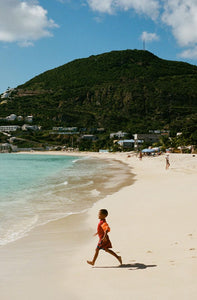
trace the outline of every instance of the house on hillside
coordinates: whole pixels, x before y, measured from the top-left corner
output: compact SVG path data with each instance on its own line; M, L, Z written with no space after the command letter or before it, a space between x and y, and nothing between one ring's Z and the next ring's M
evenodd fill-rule
M1 95L1 99L8 99L11 95L11 94L14 90L14 88L9 88Z
M29 123L33 122L33 116L31 115L27 116L26 115L25 121Z
M110 136L110 138L115 138L113 137L117 138L121 138L125 137L128 133L120 131L119 131L115 133L111 133Z
M0 151L1 153L5 153L10 152L11 148L9 143L4 143L0 144Z
M126 139L124 140L120 140L117 142L121 147L126 148L133 148L134 146L134 141L135 143L134 139Z
M137 148L138 148L139 140L143 142L153 143L151 144L158 142L161 136L161 134L147 133L149 134L134 134L134 139L135 143L134 147Z
M135 143L135 140L133 139L127 139L123 140L119 140L117 143L123 148L130 148L130 149L134 147ZM143 140L138 140L138 142L137 140L138 144L142 144L143 142Z
M7 122L8 121L12 121L16 120L17 116L18 115L12 114L6 117Z
M4 126L0 126L0 132L7 132L16 131L20 129L20 126L16 125L8 125Z
M33 131L37 131L41 129L41 127L37 125L33 125L25 124L22 126L22 130L25 131L29 131L27 130Z
M50 132L51 134L66 135L75 135L80 133L77 130L79 129L76 127L53 127L52 132Z
M53 127L53 129L51 130L56 131L61 131L59 132L63 131L70 132L75 132L79 129L76 127Z

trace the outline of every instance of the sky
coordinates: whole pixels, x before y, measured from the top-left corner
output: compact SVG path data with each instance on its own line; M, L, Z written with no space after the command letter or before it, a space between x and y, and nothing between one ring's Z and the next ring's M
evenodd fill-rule
M162 59L183 61L197 66L197 0L0 0L0 93L4 92L8 87L14 88L23 83L44 72L79 58L83 58L115 50L136 49L142 50L144 48Z

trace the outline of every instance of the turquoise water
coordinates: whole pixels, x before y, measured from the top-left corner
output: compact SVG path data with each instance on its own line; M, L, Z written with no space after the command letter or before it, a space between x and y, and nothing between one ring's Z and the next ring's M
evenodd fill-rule
M7 154L0 154L0 170L1 168L0 177L1 187L0 201L3 201L4 197L5 197L13 193L27 189L40 183L40 181L45 180L49 174L54 174L61 169L70 167L73 162L73 157L52 156L48 155L47 156L41 155L29 155Z
M112 193L120 188L123 184L131 175L127 167L118 162L113 162L86 157L82 158L74 156L43 155L23 154L0 154L0 245L4 245L24 236L33 228L53 220L61 218L73 213L77 213L92 206L94 202L108 194Z

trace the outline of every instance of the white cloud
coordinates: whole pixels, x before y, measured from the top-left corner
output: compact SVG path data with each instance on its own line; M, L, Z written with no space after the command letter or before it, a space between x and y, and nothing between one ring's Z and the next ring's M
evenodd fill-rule
M113 0L89 0L87 1L92 10L97 11L103 13L107 13L112 14L114 9L113 6Z
M107 13L112 14L119 10L127 11L131 9L135 10L137 13L142 14L148 15L151 19L155 20L158 17L159 13L159 4L158 0L87 0L88 3L92 10L97 11L103 13Z
M197 42L197 0L166 0L164 6L164 12L162 16L162 21L166 24L172 28L172 32L179 45L183 47L188 46L195 45Z
M149 33L145 31L144 31L141 36L142 37L140 37L142 41L150 42L154 41L159 40L159 36L155 33Z
M59 26L55 22L47 17L47 10L46 10L38 4L38 1L4 0L0 0L0 41L7 42L17 42L21 45L26 47L32 45L32 41L34 41L44 37L52 36L50 29Z
M197 46L196 46L193 48L184 50L184 51L179 54L179 57L187 59L197 59Z

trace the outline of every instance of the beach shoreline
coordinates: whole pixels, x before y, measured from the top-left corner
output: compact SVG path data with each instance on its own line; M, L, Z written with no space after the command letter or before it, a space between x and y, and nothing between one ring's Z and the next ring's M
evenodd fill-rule
M81 156L54 155L50 152L42 154L42 152L37 152L36 154L32 153L9 154L4 158L5 163L2 166L2 180L0 204L1 204L1 212L4 217L1 221L0 228L0 246L5 245L18 239L28 234L34 228L54 220L60 219L69 215L82 212L92 206L94 202L98 201L107 195L112 194L122 188L131 184L133 179L130 169L128 165L119 160L104 159L100 160L100 158L85 155ZM23 179L23 172L25 176Z
M155 157L143 157L142 161L130 153L103 153L87 153L95 157L120 160L130 166L131 172L135 175L133 184L125 187L97 202L86 212L55 221L35 229L27 237L5 246L0 249L2 266L0 273L1 282L0 295L2 300L21 299L35 299L39 300L52 299L86 300L93 299L125 299L194 299L197 292L195 281L197 273L197 236L195 212L197 205L195 200L196 192L197 158L187 154L170 154L170 170L165 170L165 156ZM114 250L121 253L123 260L123 267L119 268L116 260L105 253L101 253L94 268L86 264L86 259L92 259L97 240L92 236L96 229L97 223L97 213L100 208L107 208L109 212L108 221L112 230L110 234ZM80 155L88 156L86 152ZM68 154L74 156L73 152Z

